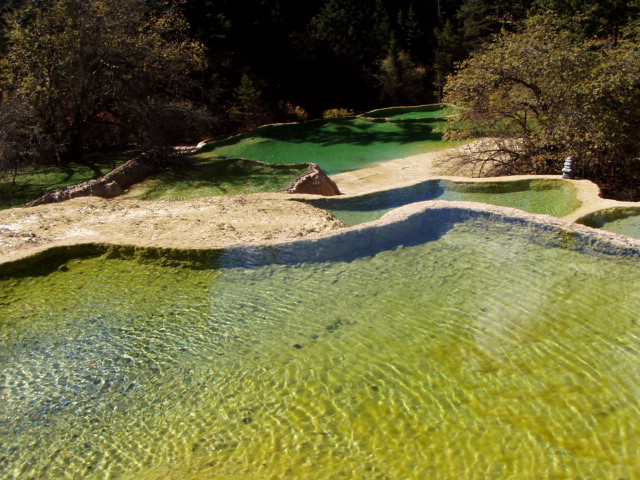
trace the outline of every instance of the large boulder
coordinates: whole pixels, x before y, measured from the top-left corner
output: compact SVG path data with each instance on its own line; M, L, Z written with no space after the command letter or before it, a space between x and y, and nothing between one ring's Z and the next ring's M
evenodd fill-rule
M303 175L293 181L289 188L282 191L284 193L311 194L325 196L329 196L342 195L334 181L330 179L322 169L316 163L311 163L309 166L309 173Z

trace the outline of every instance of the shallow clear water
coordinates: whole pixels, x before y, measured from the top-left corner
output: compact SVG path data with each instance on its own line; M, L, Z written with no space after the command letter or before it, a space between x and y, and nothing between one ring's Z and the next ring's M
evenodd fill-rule
M217 156L228 158L247 158L272 163L316 163L329 174L333 174L365 167L373 163L419 154L452 146L456 143L442 141L442 133L437 130L444 125L444 121L435 120L419 122L390 122L352 118L327 121L318 121L262 127L230 140L209 144L197 157L205 159Z
M449 225L433 224L433 218L296 246L230 251L193 269L176 262L153 263L106 257L68 261L49 275L3 279L0 291L0 438L0 478L131 478L141 479L267 478L427 478L450 479L473 478L637 478L640 474L640 399L639 352L640 270L637 256L600 255L543 246L577 240L568 234L548 238L520 223L504 223L488 215Z
M640 207L616 207L595 212L587 215L577 220L577 222L591 227L603 229L635 238L640 238Z
M565 216L577 209L580 205L575 189L570 183L559 180L529 180L523 181L470 183L439 180L431 180L414 185L350 198L333 198L307 201L312 205L329 210L338 218L350 226L375 220L392 210L401 206L416 202L429 200L470 201L517 208L532 213L553 215L559 217Z
M636 238L640 238L640 213L611 221L605 223L602 228L606 230Z

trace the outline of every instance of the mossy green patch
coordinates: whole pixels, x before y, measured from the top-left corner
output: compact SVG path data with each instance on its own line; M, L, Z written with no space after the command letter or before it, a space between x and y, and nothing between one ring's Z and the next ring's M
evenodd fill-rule
M161 173L134 187L127 197L145 200L179 200L208 196L270 192L275 192L285 189L298 177L308 172L308 164L297 164L287 165L269 164L243 159L204 158L197 156L195 161L182 168Z
M136 156L140 152L134 151L127 151L116 153L88 154L80 162L71 162L67 164L30 167L22 170L16 175L15 179L10 175L0 180L0 209L18 207L35 200L46 193L50 191L98 178Z

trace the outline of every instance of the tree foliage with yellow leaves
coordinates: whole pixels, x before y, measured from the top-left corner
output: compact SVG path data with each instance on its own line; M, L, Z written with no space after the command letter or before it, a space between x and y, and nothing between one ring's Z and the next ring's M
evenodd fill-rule
M627 36L609 42L579 38L555 28L548 18L540 17L530 20L522 32L506 33L461 64L459 72L451 78L446 87L446 101L458 106L458 113L448 130L449 137L485 136L494 139L493 147L468 161L481 162L493 160L494 172L507 173L558 174L566 157L571 155L577 159L578 174L599 184L606 193L615 191L621 198L637 198L640 181L640 132L637 127L640 122L640 52L635 31L627 30Z

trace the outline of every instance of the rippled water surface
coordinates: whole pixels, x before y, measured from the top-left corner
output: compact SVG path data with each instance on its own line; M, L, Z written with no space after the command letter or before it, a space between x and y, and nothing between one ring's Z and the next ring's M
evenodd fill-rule
M110 478L163 479L286 478L441 479L640 478L640 326L640 270L637 256L614 257L546 247L530 241L532 233L522 226L481 220L462 222L422 243L395 241L395 248L362 252L323 262L321 253L310 262L282 261L277 249L260 254L274 262L262 265L245 261L241 251L214 260L218 267L195 268L106 257L70 260L49 275L2 279L0 287L0 478Z

